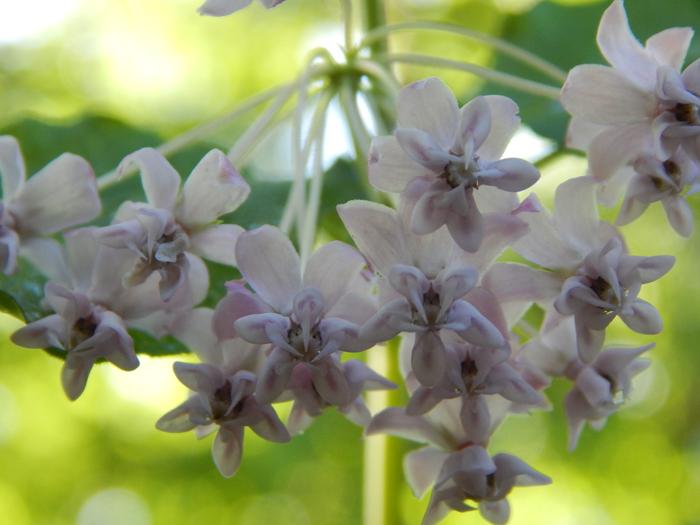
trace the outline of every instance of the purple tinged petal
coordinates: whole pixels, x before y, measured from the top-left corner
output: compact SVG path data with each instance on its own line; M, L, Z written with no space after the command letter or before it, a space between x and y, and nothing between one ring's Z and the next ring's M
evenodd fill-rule
M250 192L250 187L233 166L224 153L218 150L212 150L199 162L187 179L183 187L181 204L176 214L179 222L186 225L193 226L209 224L223 215L234 211L245 201Z
M233 476L239 468L242 456L243 446L243 432L244 428L241 426L233 426L229 427L220 427L212 445L212 456L217 468L223 477L229 478Z
M436 479L448 454L444 452L431 447L424 447L417 450L412 451L405 455L403 461L403 468L406 479L413 493L417 498L421 498Z
M10 336L11 341L18 346L29 348L45 348L49 347L60 348L64 348L64 344L63 339L67 339L66 328L66 324L64 320L60 315L55 314L43 318L28 324L20 328Z
M438 78L433 77L414 82L401 89L398 101L398 123L400 128L415 128L433 137L436 142L442 149L447 150L452 145L458 125L458 107L457 102L451 90Z
M470 142L473 146L473 150L479 149L491 132L492 119L489 105L485 97L480 96L473 99L460 109L460 117L459 128L451 146L454 151L460 153L464 152L470 161L472 155L465 151L464 145Z
M258 294L277 311L287 315L291 310L293 297L301 289L301 279L300 260L291 242L279 229L271 226L264 226L241 234L236 245L236 259L240 270L245 279Z
M83 268L74 266L69 269L66 259L66 252L72 255L72 250L67 246L65 251L55 239L35 237L23 240L20 248L22 257L27 260L38 270L51 281L59 283L73 284L79 289L86 290L89 286L89 282L92 272L92 265L94 258L86 255L87 263ZM96 245L95 241L90 236L89 243ZM0 243L2 243L2 237L0 237ZM77 279L73 279L73 273ZM67 235L66 240L71 237ZM10 233L15 234L11 229ZM79 280L83 282L73 282ZM83 255L79 253L79 257Z
M165 158L159 152L152 148L143 148L131 154L124 158L117 169L117 173L123 173L134 165L141 171L141 180L148 201L153 207L167 210L172 212L174 210L180 185L180 176Z
M589 177L580 177L578 178L570 179L560 185L555 192L555 203L554 220L563 237L572 245L585 253L599 244L600 230L600 222L595 197L595 182Z
M461 315L468 315L470 323L467 329L457 331L458 335L465 340L475 345L490 348L497 348L502 346L505 342L504 337L495 325L474 307L465 301L458 301L461 308Z
M259 419L251 424L250 427L254 432L264 439L278 443L284 443L290 441L291 437L288 431L280 420L273 408L269 405L263 405L256 408Z
M400 128L395 131L395 136L405 153L414 161L437 174L441 173L447 165L452 160L452 156L443 148L438 144L432 136L425 132L418 129L406 128Z
M325 401L332 405L342 406L351 402L352 398L349 384L340 366L334 361L329 359L326 362L320 363L312 369L313 386Z
M88 377L94 363L94 360L88 358L72 357L68 355L61 372L61 380L64 391L70 401L74 401L81 395L85 388Z
M355 279L368 264L362 255L350 246L339 241L332 241L319 248L309 259L304 270L303 281L304 286L315 288L321 292L325 303L324 312L330 310L344 294L349 291Z
M291 324L288 317L274 313L264 313L260 314L253 314L242 317L238 319L234 322L234 330L237 335L250 343L259 344L273 343L278 344L280 339L286 339L286 334L290 328ZM283 344L285 349L289 344Z
M594 369L588 366L583 368L576 378L576 386L589 404L594 407L612 403L612 399L611 384L609 380L604 378Z
M560 293L563 279L554 273L540 270L516 263L495 263L482 278L482 286L490 291L502 302L525 301L546 301L554 298Z
M676 260L674 256L654 256L650 257L643 257L640 262L636 265L636 269L639 273L639 277L642 283L647 283L655 281L668 273L672 268Z
M624 74L612 68L604 66L587 64L576 66L570 71L561 93L561 100L563 107L575 118L579 118L597 124L618 126L631 123L651 121L656 110L656 99L653 93L643 90L628 80Z
M414 331L415 327L413 323L411 308L408 302L403 298L398 298L386 304L361 327L360 334L360 338L369 342L381 342L386 341L392 338L402 331Z
M600 330L595 330L588 328L576 317L575 322L577 346L579 358L585 363L592 363L602 348L605 337L605 332Z
M447 223L448 217L450 212L446 204L445 191L429 191L422 194L416 202L410 217L410 233L420 236L429 234L434 232Z
M471 253L476 252L480 247L484 237L484 220L476 204L472 190L468 191L459 186L450 192L451 204L446 224L449 231L455 242L464 250Z
M194 429L197 425L192 420L189 414L193 411L202 411L202 406L201 397L194 396L165 414L157 421L155 425L157 429L165 432L176 433L185 432Z
M648 122L640 122L616 127L612 127L601 132L592 142L589 149L589 169L592 176L596 181L607 181L615 175L626 165L641 153L653 149L653 140L650 126Z
M416 339L414 347L412 351L411 363L413 372L420 383L425 386L433 386L439 383L445 373L446 365L444 345L439 335L431 330L426 332L416 334Z
M472 444L487 444L491 431L491 418L486 400L483 396L467 396L462 398L462 406L460 412L460 418L466 439Z
M643 214L649 206L649 202L644 202L628 194L623 202L616 220L616 225L623 226L632 222Z
M235 249L238 238L244 231L241 226L230 224L221 224L212 226L196 232L189 237L191 251L211 261L232 266L236 266Z
M505 485L505 487L522 486L531 486L551 484L552 480L547 476L534 469L515 455L501 453L494 456L493 460L497 468L497 472L496 476L498 479L497 483Z
M620 317L627 326L638 333L647 334L656 334L660 333L663 327L663 323L659 313L654 306L647 302L637 298L630 307L630 312L624 312L620 313Z
M277 348L270 355L267 359L258 379L256 386L255 396L260 403L272 403L280 396L287 386L295 364L293 357L284 350Z
M587 402L579 390L574 387L568 394L565 400L565 409L567 418L569 435L568 440L568 448L569 452L573 452L576 447L585 422L591 411L591 409Z
M366 390L381 390L394 389L398 386L382 376L370 368L361 361L352 359L343 363L343 371L348 382L353 389L360 388Z
M395 211L385 206L365 201L351 201L337 207L340 217L361 253L366 256L376 270L386 276L393 265L399 263L405 263L410 264L412 259L406 248L401 228Z
M395 264L390 270L388 276L389 282L394 289L406 298L419 313L423 319L424 322L428 322L423 306L423 295L429 290L430 284L425 275L416 267L400 264Z
M494 186L505 191L512 192L518 192L526 189L535 184L540 177L540 173L534 165L522 159L512 158L497 161L487 166L488 174L479 177L479 182L485 185Z
M18 230L22 232L42 234L49 234L90 221L100 213L101 207L94 173L87 161L77 155L64 154L53 161L32 177L23 185L21 190L10 203L11 210L18 223Z
M423 415L433 409L443 398L436 395L433 388L428 388L420 385L413 393L406 407L406 414L413 416Z
M478 147L477 152L480 158L488 160L493 160L500 159L511 139L520 126L520 119L518 115L519 110L517 104L510 98L498 95L488 95L483 97L489 106L491 124L489 134L483 143Z
M269 307L258 298L241 285L228 293L217 305L213 315L212 324L214 332L219 340L231 339L237 336L234 326L235 321L245 316L269 312Z
M654 347L654 343L640 347L632 348L608 348L597 357L594 366L600 373L616 380L625 373L625 369L629 367L631 363L641 355Z
M683 72L682 77L683 83L690 88L693 92L697 93L700 85L700 59L697 59L689 65Z
M226 16L246 7L252 3L252 0L206 0L198 10L200 14L211 16Z
M2 190L3 200L7 203L19 192L26 178L25 165L19 145L16 139L10 135L0 136L0 173L2 184Z

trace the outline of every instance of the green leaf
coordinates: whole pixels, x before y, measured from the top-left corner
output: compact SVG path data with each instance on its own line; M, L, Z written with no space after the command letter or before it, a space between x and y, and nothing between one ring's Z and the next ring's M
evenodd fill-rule
M11 277L0 273L0 311L6 313L26 322L32 322L45 316L46 312L41 304L44 294L44 285L47 279L27 262L20 259L16 272Z
M191 351L188 347L172 336L166 336L157 338L147 332L135 329L129 329L128 331L134 342L134 347L137 354L143 354L158 357L190 353Z

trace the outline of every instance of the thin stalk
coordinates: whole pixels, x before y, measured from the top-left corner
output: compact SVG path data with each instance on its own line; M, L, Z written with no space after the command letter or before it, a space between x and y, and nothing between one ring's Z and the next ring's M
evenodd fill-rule
M369 152L370 135L364 123L357 106L356 95L350 82L344 82L340 89L340 101L347 118L353 141L363 161L367 160Z
M423 30L440 32L462 36L481 42L533 68L541 72L561 84L565 81L567 74L564 70L532 53L508 42L503 39L452 24L426 21L427 22L415 22L399 23L377 28L367 33L359 44L360 48L367 46L379 39L383 39L392 33L404 31Z
M405 53L396 53L377 58L389 63L398 62L433 67L439 67L467 72L487 80L530 94L559 101L560 88L555 87L529 80L474 64L424 55Z
M312 251L317 229L318 214L320 206L323 183L324 172L323 167L323 158L325 131L326 112L332 98L333 92L327 92L317 108L314 120L318 119L317 125L318 131L314 130L315 142L315 153L313 165L312 177L308 204L306 207L306 214L303 221L303 231L301 237L301 260L302 268L304 267Z
M363 525L398 525L402 523L399 501L400 488L402 484L402 459L404 448L398 438L385 435L375 435L365 437L363 485ZM399 370L398 359L400 340L398 336L383 347L375 347L367 351L367 364L374 370L400 385L402 381ZM398 389L393 391L370 391L367 396L367 405L371 412L375 413L389 406L398 406L404 402L402 392Z
M341 4L342 14L344 25L344 33L345 49L348 53L353 47L353 19L352 0L341 0Z
M378 81L388 94L394 99L397 97L400 90L400 84L393 75L379 64L371 60L363 59L356 59L353 63L355 69Z
M289 83L284 85L268 90L244 101L229 112L215 119L191 129L162 144L156 149L165 156L169 155L204 137L209 135L247 112L258 106L279 95L279 93L290 86ZM114 170L99 177L97 181L99 189L105 189L122 179L134 174L138 171L135 167L122 173L118 173Z

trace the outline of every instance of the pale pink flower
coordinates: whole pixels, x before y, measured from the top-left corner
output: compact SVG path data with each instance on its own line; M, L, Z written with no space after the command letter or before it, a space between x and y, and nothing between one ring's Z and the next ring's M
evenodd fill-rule
M691 28L672 28L653 35L643 47L631 33L622 0L615 0L601 18L597 39L599 48L612 67L597 65L581 65L572 69L562 90L561 101L572 117L568 138L568 145L588 151L590 172L596 180L606 180L616 174L619 169L643 153L653 153L659 158L668 158L679 145L684 145L688 154L698 156L697 138L700 133L700 120L698 114L700 87L700 62L696 61L680 73L693 32Z
M469 254L460 249L444 227L428 235L416 235L409 228L408 219L415 204L405 193L398 213L388 207L363 201L353 201L337 207L339 214L358 247L382 277L379 284L382 307L362 328L363 338L377 342L385 341L402 332L416 333L412 368L419 381L426 386L433 386L443 378L446 366L445 350L439 333L443 330L453 331L466 341L479 345L496 348L504 344L504 338L497 328L468 301L468 293L477 285L478 269L487 267L498 254L513 240L524 233L524 225L517 217L507 214L494 214L487 217L487 238L478 254Z
M155 281L151 280L140 286L125 290L113 277L119 266L124 264L124 257L114 250L104 247L99 250L90 230L84 229L65 235L65 255L48 245L49 249L43 251L43 264L53 272L53 279L45 287L45 304L56 313L25 325L10 337L17 345L32 348L46 348L51 347L66 351L65 362L62 372L62 383L67 396L72 400L77 399L84 390L90 371L97 360L104 359L125 370L134 370L139 363L134 351L133 342L125 327L130 321L144 316L160 307Z
M567 396L565 404L569 427L569 449L574 450L585 422L589 422L594 428L599 429L604 425L608 417L614 413L627 398L631 389L631 381L633 377L648 367L650 363L645 359L639 359L640 355L654 346L650 344L639 348L608 348L599 354L590 365L581 366L575 376L575 384Z
M32 177L27 180L24 160L16 139L10 136L0 136L0 170L3 198L0 202L0 270L7 275L15 271L18 254L34 261L43 249L44 237L87 222L93 219L100 213L101 207L94 173L87 161L76 155L66 153L57 158Z
M359 339L359 326L377 309L368 293L371 284L362 274L367 261L349 245L336 241L324 245L311 256L302 272L300 260L291 242L280 230L271 226L264 226L240 235L236 249L236 257L240 271L248 285L255 291L256 296L240 285L231 286L228 296L217 305L214 326L220 336L237 335L252 343L274 345L259 379L255 396L262 402L273 402L291 386L292 380L310 374L309 390L315 390L328 405L345 406L357 397L338 360L332 355L339 351L358 352L371 345Z
M686 155L683 150L679 149L668 159L660 160L651 155L642 155L633 163L634 173L629 182L623 203L617 219L617 224L624 225L633 221L643 213L651 203L658 202L662 204L668 221L678 234L687 237L691 236L694 227L692 210L684 198L700 191L700 166Z
M224 264L235 265L235 242L243 229L236 225L215 223L219 217L236 209L248 196L250 188L222 152L213 149L198 163L180 190L180 176L161 154L150 148L144 148L126 157L119 166L121 173L135 163L139 168L148 203L125 202L118 210L112 225L97 230L96 234L101 243L111 247L131 251L136 257L132 267L124 276L125 286L138 285L156 271L160 276L160 293L163 301L169 301L186 282L192 287L192 279L187 279L193 265L206 271L200 257ZM207 292L208 284L206 276L203 283L197 283L192 293L196 299Z
M420 184L422 193L413 211L410 224L413 232L420 235L430 233L445 225L456 242L465 250L474 252L480 247L484 234L483 212L489 212L490 200L511 202L510 211L518 205L514 193L528 188L538 180L539 172L532 164L520 159L501 159L504 150L520 124L517 105L510 99L500 96L485 96L476 98L460 109L452 92L438 78L430 78L409 85L401 90L398 107L398 127L393 136L379 137L373 140L370 156L370 182L378 189L391 192L401 192L415 184Z
M207 0L199 9L200 14L212 16L225 16L231 14L244 8L251 4L253 0ZM260 2L265 8L270 9L280 4L285 0L260 0Z

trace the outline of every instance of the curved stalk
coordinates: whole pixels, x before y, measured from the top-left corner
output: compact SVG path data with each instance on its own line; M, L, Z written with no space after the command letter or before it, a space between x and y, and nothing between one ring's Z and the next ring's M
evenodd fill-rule
M357 104L355 92L349 82L345 81L340 89L340 101L347 118L354 144L355 144L364 161L368 158L369 152L370 135L360 114Z
M352 0L341 0L342 15L344 23L344 33L345 51L348 52L353 48L353 19Z
M433 67L439 67L467 72L487 80L530 94L559 101L560 88L558 88L505 73L474 64L424 55L405 53L396 53L377 58L390 63L395 62L412 64Z
M377 28L367 33L360 42L359 47L365 47L380 39L385 38L389 35L396 32L422 30L441 32L466 37L483 43L523 63L539 71L560 83L564 82L567 76L566 71L530 52L499 38L456 25L438 22L408 22L394 24Z

